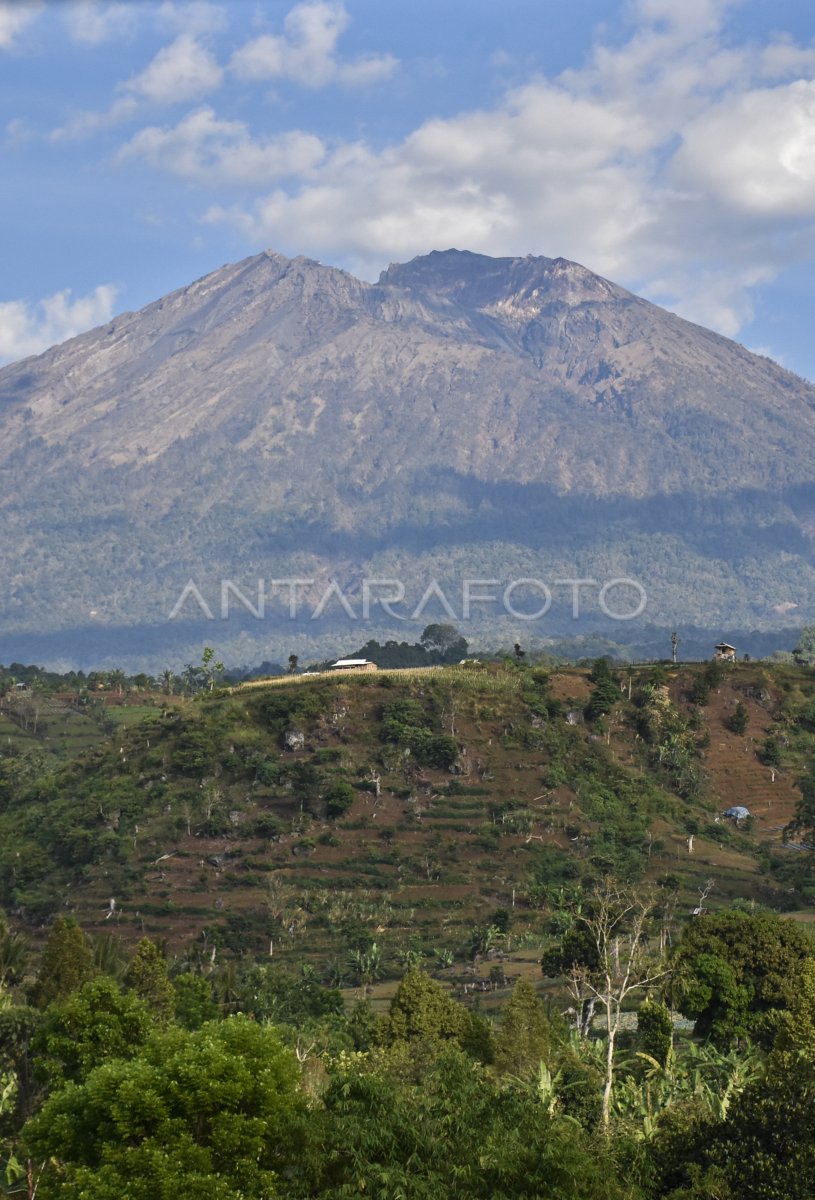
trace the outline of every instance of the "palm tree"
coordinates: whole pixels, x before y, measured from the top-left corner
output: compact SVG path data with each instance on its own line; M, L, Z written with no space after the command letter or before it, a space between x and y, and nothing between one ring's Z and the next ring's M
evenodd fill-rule
M110 687L114 690L117 695L123 695L127 681L125 673L120 669L115 669L108 673L108 682Z
M190 697L200 690L202 681L202 669L191 664L187 664L182 674L183 685L185 693Z

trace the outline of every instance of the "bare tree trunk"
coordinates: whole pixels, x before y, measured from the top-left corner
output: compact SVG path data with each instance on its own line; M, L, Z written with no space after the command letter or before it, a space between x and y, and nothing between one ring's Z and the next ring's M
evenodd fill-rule
M602 1104L602 1124L604 1131L608 1132L610 1124L610 1116L614 1069L614 1055L616 1035L616 1020L613 1021L607 1008L607 1032L608 1036L606 1052L605 1079Z

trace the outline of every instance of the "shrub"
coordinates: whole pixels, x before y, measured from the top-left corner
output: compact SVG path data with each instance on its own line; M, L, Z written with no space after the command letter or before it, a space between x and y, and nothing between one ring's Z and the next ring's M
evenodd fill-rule
M324 795L324 799L328 816L332 818L338 818L345 814L352 805L355 797L354 788L345 780L336 780Z
M729 720L729 727L737 735L742 736L746 733L749 721L749 714L747 709L743 702L739 700L734 711Z

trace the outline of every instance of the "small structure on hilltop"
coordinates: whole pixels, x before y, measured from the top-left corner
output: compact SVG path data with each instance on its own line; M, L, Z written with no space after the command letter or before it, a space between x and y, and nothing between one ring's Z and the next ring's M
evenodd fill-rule
M360 659L338 659L329 669L332 671L364 671L369 672L378 670L377 664L367 659L362 658Z
M729 644L723 642L715 646L714 661L736 662L736 648Z

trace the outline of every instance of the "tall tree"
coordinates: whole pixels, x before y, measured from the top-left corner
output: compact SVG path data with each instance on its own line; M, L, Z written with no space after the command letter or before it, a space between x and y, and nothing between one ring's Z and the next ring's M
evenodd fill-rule
M459 1004L435 981L418 967L408 971L403 978L391 1003L388 1020L388 1033L392 1039L407 1041L418 1039L429 1041L457 1040L465 1035L467 1028L467 1011Z
M467 640L462 636L457 628L450 624L430 624L423 631L420 638L420 644L429 652L446 662L456 661L466 656L468 648Z
M789 1008L798 985L803 967L813 956L813 943L807 931L794 922L783 920L774 914L747 914L737 910L700 915L686 928L673 956L670 998L682 1015L695 1021L695 1033L721 1046L729 1046L746 1036L766 1042L774 1035L779 1012Z
M500 1072L519 1076L530 1070L537 1070L540 1063L548 1058L552 1042L552 1032L545 1008L533 985L522 977L515 985L512 994L503 1011L501 1026L495 1040L495 1066Z
M132 1060L112 1059L100 1064L82 1083L57 1091L23 1130L24 1143L33 1160L46 1163L37 1194L38 1200L123 1200L237 1200L263 1200L289 1192L279 1184L283 1172L296 1172L301 1153L304 1106L297 1089L299 1072L294 1054L284 1048L275 1029L243 1017L232 1017L190 1033L177 1027L158 1030Z
M36 981L32 993L32 999L39 1008L46 1008L51 1002L64 1000L90 979L95 973L92 948L88 938L73 918L58 916L54 922L45 947Z
M632 994L648 989L667 974L666 966L650 953L648 942L649 927L654 905L651 897L618 886L608 879L594 889L585 907L575 918L577 926L582 928L590 952L589 961L575 962L567 976L572 993L578 1003L583 1004L588 993L603 1011L606 1035L604 1084L601 1117L603 1128L609 1130L615 1063L615 1049L626 1003Z
M156 944L147 938L143 938L138 944L124 976L124 983L161 1019L169 1019L174 1014L176 999L175 992L168 976L166 959Z
M112 979L102 977L88 982L64 1001L49 1006L33 1043L38 1073L45 1075L52 1087L70 1080L77 1082L86 1078L91 1071L107 1058L129 1058L136 1054L151 1030L153 1024L148 1006L135 996L124 992Z
M202 654L201 667L208 691L213 691L216 677L223 673L224 669L224 663L216 660L214 649L210 646L205 646Z

